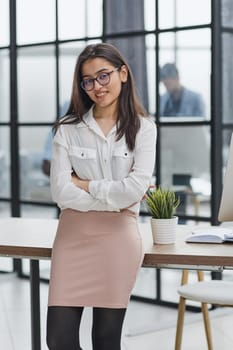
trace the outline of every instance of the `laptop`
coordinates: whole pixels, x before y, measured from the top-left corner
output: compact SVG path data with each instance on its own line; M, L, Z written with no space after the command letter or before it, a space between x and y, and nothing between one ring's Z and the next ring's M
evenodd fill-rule
M218 219L221 222L229 221L233 221L233 135L232 133L228 160L226 170L224 178L222 195L220 205Z

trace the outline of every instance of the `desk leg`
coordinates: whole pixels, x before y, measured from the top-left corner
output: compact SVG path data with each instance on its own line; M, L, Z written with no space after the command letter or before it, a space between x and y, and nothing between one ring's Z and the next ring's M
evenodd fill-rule
M30 260L30 284L31 312L31 342L32 346L31 349L34 350L41 350L41 337L40 330L41 332L40 325L40 291L39 270L39 260Z

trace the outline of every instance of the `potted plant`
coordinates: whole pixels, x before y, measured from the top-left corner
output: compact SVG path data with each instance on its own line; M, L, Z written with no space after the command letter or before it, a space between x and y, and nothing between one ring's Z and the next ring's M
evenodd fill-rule
M159 244L169 244L175 242L175 233L178 220L177 216L174 215L176 209L180 203L180 199L176 196L175 192L169 189L163 189L160 187L148 190L146 197L146 202L149 210L152 216L151 221L151 225L153 238L153 242Z

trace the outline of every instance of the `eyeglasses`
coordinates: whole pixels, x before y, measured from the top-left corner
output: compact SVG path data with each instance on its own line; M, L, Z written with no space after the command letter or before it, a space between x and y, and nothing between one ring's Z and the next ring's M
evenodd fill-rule
M94 82L97 81L101 86L105 86L105 85L109 84L110 80L110 75L114 72L120 69L118 67L113 70L109 72L102 72L99 74L98 74L96 78L86 78L81 81L81 87L86 91L90 91L94 89Z

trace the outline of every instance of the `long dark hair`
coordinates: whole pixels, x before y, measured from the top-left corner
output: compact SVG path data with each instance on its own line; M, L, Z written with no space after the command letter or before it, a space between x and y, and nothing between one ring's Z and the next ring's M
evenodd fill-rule
M84 114L90 109L93 104L93 102L86 93L80 86L82 79L82 66L87 60L96 58L98 57L103 58L113 65L115 68L125 65L128 71L128 77L126 82L122 83L122 88L118 100L117 123L117 140L121 139L124 134L125 136L127 145L130 150L134 150L136 135L140 127L140 123L139 116L146 116L147 114L145 110L139 101L135 89L134 79L130 68L126 61L118 50L113 45L105 43L99 43L97 44L88 45L80 54L77 60L74 72L71 100L65 117L58 121L55 125L55 131L59 126L61 124L71 124L81 122Z

